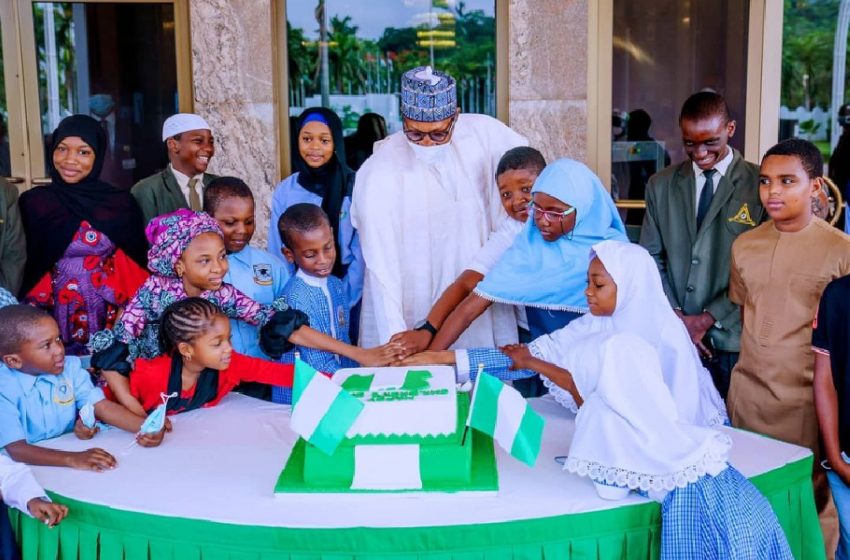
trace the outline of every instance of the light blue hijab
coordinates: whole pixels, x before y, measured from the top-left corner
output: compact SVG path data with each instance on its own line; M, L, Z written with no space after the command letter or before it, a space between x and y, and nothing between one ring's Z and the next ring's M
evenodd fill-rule
M624 225L609 194L594 173L582 163L564 157L548 165L535 181L532 193L544 193L576 208L576 221L571 240L568 234L553 242L544 240L534 221L532 211L525 226L512 245L475 289L477 295L495 302L582 313L588 310L584 293L591 248L594 244L611 239L628 242Z

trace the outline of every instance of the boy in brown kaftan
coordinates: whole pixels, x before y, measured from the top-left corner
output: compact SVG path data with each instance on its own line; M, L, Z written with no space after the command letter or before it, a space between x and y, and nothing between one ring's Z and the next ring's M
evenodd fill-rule
M850 273L850 237L812 215L811 200L820 187L823 162L819 150L811 143L797 139L788 139L768 150L760 165L760 198L772 220L740 236L733 244L729 294L731 300L743 307L743 327L740 358L733 371L727 405L732 424L812 449L818 456L818 428L812 389L814 356L811 347L812 326L821 294L830 280Z

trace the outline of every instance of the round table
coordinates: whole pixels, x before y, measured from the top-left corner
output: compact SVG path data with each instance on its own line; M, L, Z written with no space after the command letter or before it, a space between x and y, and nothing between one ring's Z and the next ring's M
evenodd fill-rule
M500 487L497 495L441 494L413 497L401 495L273 495L274 484L297 437L289 428L290 408L234 394L224 399L219 406L174 416L174 430L157 449L130 446L133 435L113 428L86 443L69 434L43 443L47 447L74 451L100 446L117 456L119 466L106 474L51 467L34 467L35 475L56 501L70 505L70 516L53 530L23 514L13 517L25 560L53 558L112 559L342 559L386 558L478 559L658 558L660 541L660 507L636 494L618 503L598 499L590 480L563 472L553 457L567 454L575 417L548 397L529 401L547 419L541 453L533 470L496 448ZM747 432L729 429L734 442L730 462L757 485L773 505L797 559L824 558L824 547L814 505L811 482L812 455L808 450Z

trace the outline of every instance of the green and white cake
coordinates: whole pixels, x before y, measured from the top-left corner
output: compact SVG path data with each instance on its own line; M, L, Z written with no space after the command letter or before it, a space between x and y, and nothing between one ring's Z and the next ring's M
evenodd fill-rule
M492 440L482 433L468 430L464 438L464 429L469 407L469 393L456 391L454 368L441 366L390 368L359 368L339 370L331 379L365 404L364 408L333 455L329 455L302 439L297 442L278 481L275 491L279 493L344 492L430 492L495 491L498 486Z

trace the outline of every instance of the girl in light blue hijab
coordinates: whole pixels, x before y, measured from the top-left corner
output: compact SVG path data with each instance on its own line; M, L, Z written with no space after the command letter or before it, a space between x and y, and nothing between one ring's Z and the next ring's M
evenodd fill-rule
M627 242L625 228L610 196L594 173L582 163L564 158L549 164L537 178L532 189L533 200L527 223L512 245L466 300L446 319L431 344L429 350L443 350L449 347L470 323L492 303L525 306L532 339L564 326L587 311L585 295L588 255L593 244L610 239Z

